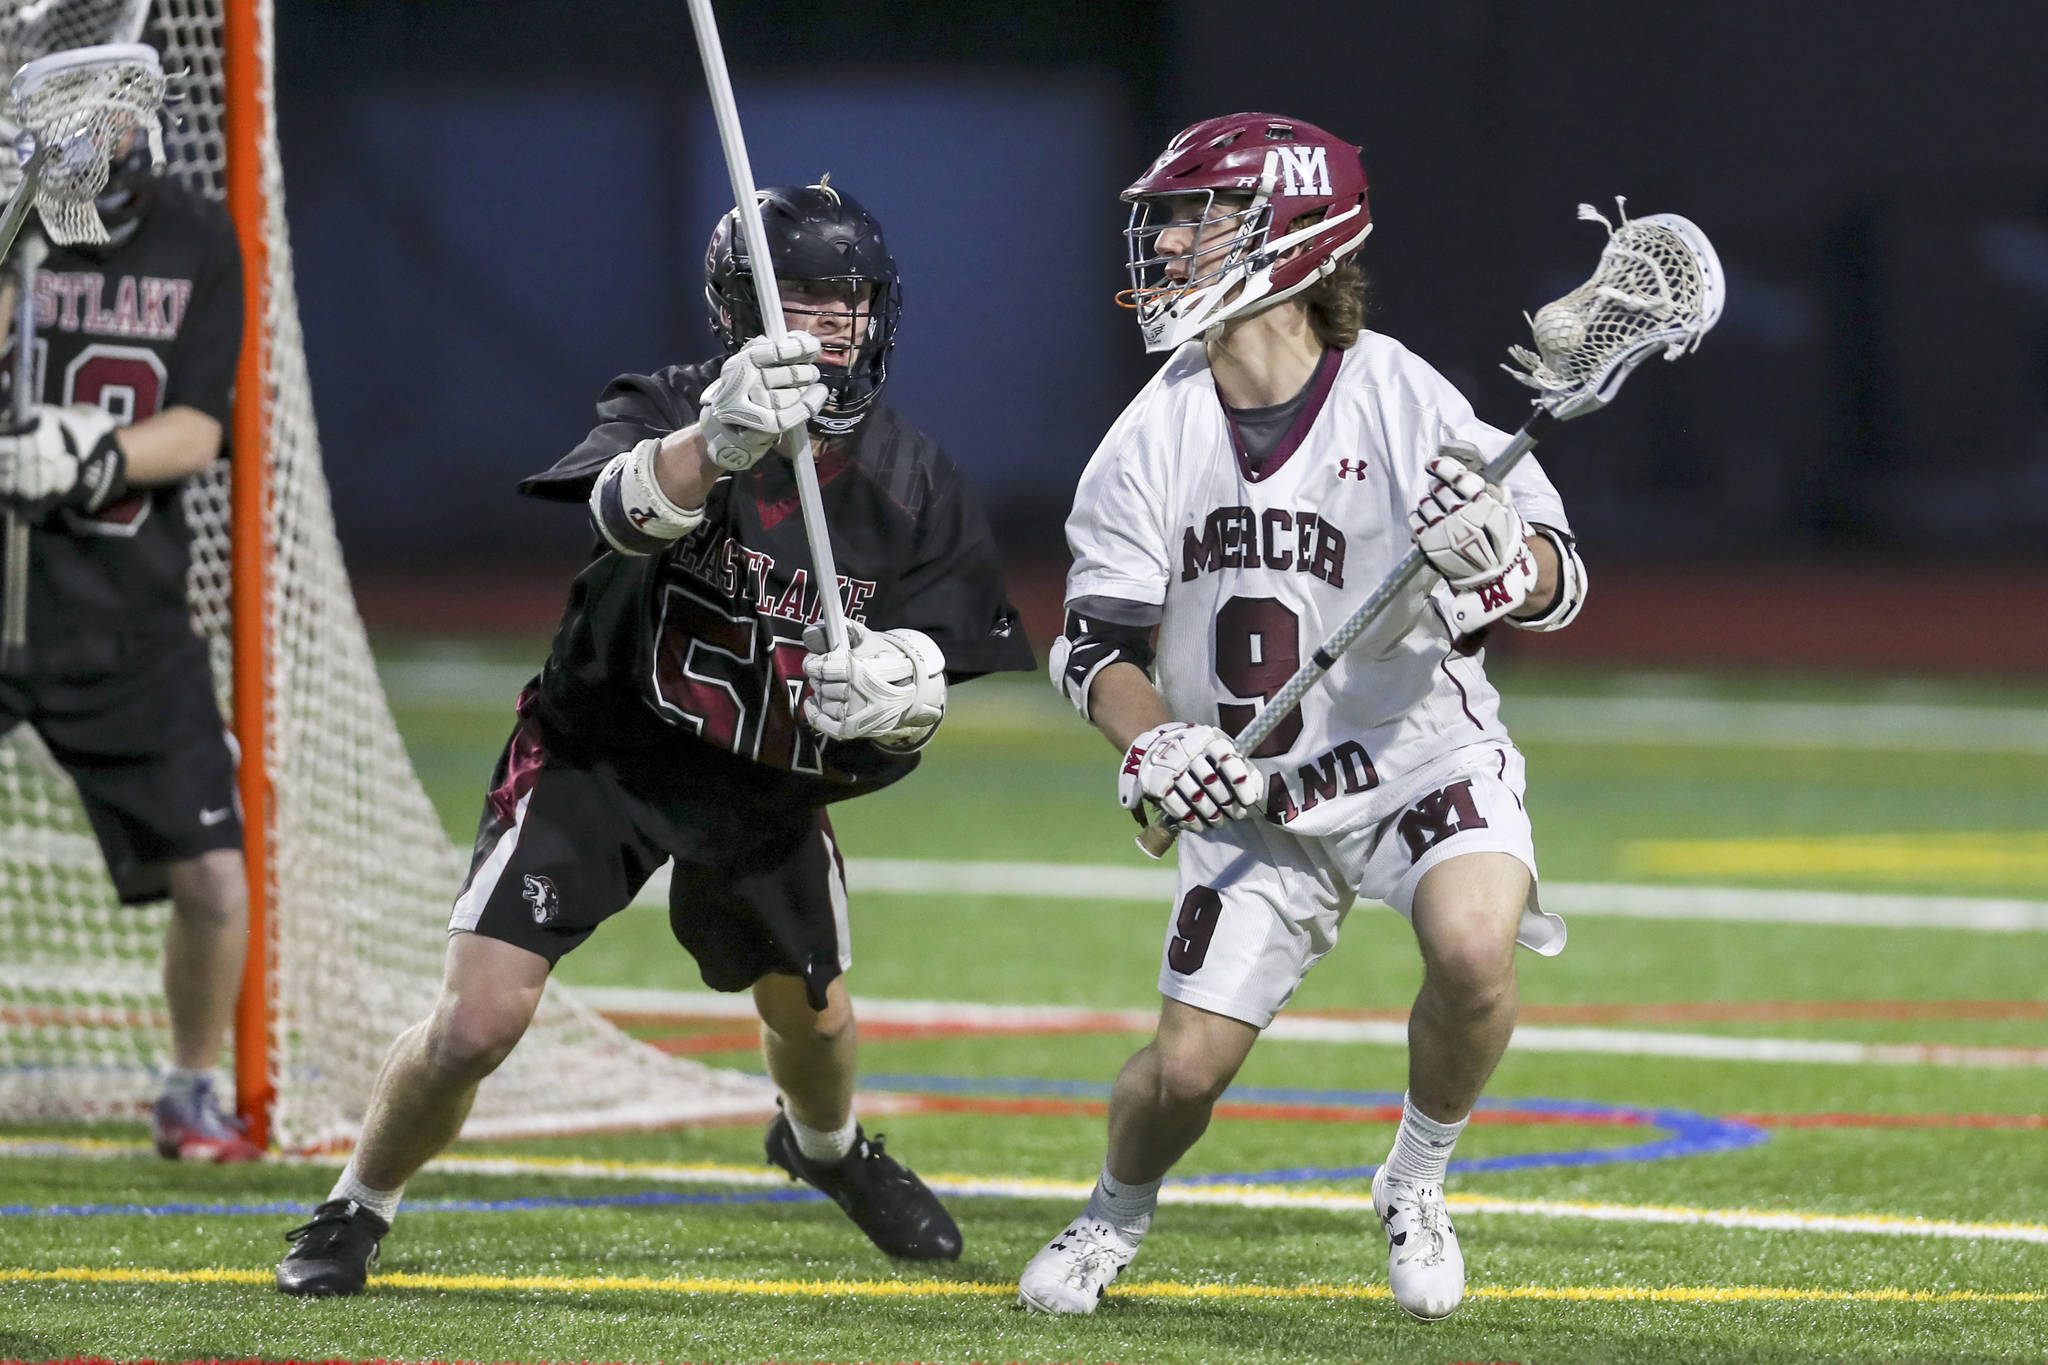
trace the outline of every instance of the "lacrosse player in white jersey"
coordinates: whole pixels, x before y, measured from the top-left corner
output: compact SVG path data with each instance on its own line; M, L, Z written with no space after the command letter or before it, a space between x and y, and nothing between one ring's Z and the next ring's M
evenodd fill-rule
M1085 1314L1138 1251L1165 1175L1196 1140L1256 1039L1335 940L1355 899L1385 902L1411 922L1426 971L1410 1016L1407 1096L1393 1148L1372 1182L1398 1304L1424 1320L1448 1316L1464 1296L1464 1260L1442 1196L1449 1154L1512 1032L1516 1011L1515 945L1559 953L1565 925L1538 907L1522 758L1503 729L1479 648L1490 627L1557 630L1579 612L1586 581L1558 495L1532 458L1497 486L1472 471L1508 444L1443 377L1392 339L1362 329L1362 280L1352 260L1371 228L1359 149L1299 120L1248 112L1185 129L1123 198L1131 203L1129 294L1150 350L1171 355L1102 441L1082 478L1067 529L1072 554L1065 631L1051 653L1051 679L1122 754L1119 799L1142 820L1149 800L1186 829L1159 980L1164 1002L1155 1038L1124 1065L1111 1095L1106 1162L1085 1211L1027 1264L1019 1288L1027 1308ZM1241 755L1230 739L1416 543L1432 567L1261 746Z

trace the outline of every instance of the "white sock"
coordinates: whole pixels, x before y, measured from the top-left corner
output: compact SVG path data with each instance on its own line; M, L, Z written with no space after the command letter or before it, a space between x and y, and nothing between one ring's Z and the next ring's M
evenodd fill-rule
M1389 1178L1420 1184L1441 1186L1452 1151L1468 1120L1445 1124L1432 1119L1417 1109L1410 1098L1404 1095L1403 1114L1386 1166Z
M209 1073L204 1069L191 1069L171 1067L165 1073L161 1092L164 1097L180 1101L188 1101L194 1098L202 1084L208 1079Z
M1110 1224L1133 1243L1141 1239L1149 1229L1157 1203L1161 1182L1126 1183L1115 1180L1105 1165L1089 1198L1086 1215Z
M394 1220L403 1195L403 1185L394 1190L379 1190L366 1185L357 1177L352 1158L328 1196L329 1200L353 1200L380 1217L388 1224Z
M840 1163L852 1152L858 1128L857 1120L850 1114L843 1127L835 1131L814 1130L807 1127L785 1109L794 1138L801 1153L813 1162Z

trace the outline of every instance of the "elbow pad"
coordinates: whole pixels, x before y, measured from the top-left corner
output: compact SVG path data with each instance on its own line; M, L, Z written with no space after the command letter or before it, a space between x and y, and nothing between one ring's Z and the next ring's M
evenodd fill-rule
M1052 685L1066 696L1084 718L1090 718L1088 694L1095 677L1111 663L1128 662L1149 673L1154 658L1150 627L1119 624L1067 611L1065 631L1053 642L1049 656L1049 674Z
M627 555L652 555L694 530L704 519L704 508L684 509L672 502L660 488L654 466L660 448L660 438L649 437L607 463L593 486L588 505L596 530L613 549Z
M1525 619L1507 618L1510 624L1519 629L1546 632L1562 629L1576 619L1584 603L1587 589L1587 570L1576 549L1575 538L1548 525L1532 524L1531 531L1551 542L1557 553L1559 564L1559 575L1556 596L1549 608L1537 616Z

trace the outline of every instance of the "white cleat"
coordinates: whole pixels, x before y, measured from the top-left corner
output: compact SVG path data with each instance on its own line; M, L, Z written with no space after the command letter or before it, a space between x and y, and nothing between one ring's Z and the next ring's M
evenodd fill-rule
M1465 1293L1465 1266L1459 1241L1448 1215L1441 1187L1390 1179L1383 1167L1372 1179L1373 1201L1389 1240L1390 1284L1395 1302L1410 1315L1426 1321L1442 1320L1457 1309Z
M1136 1256L1139 1247L1107 1223L1083 1214L1030 1260L1021 1276L1019 1302L1026 1309L1055 1314L1092 1314L1108 1286Z

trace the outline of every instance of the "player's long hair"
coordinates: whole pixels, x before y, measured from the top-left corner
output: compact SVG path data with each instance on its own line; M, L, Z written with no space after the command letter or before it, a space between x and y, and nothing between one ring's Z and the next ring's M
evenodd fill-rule
M1320 343L1345 351L1355 344L1364 325L1367 308L1367 286L1364 274L1355 261L1346 261L1299 296L1307 307L1309 325Z
M1321 344L1345 351L1353 346L1363 328L1367 309L1367 281L1354 256L1338 265L1331 273L1307 288L1296 298L1306 306L1310 327ZM1303 215L1288 226L1289 233L1304 227L1324 216L1317 213Z

